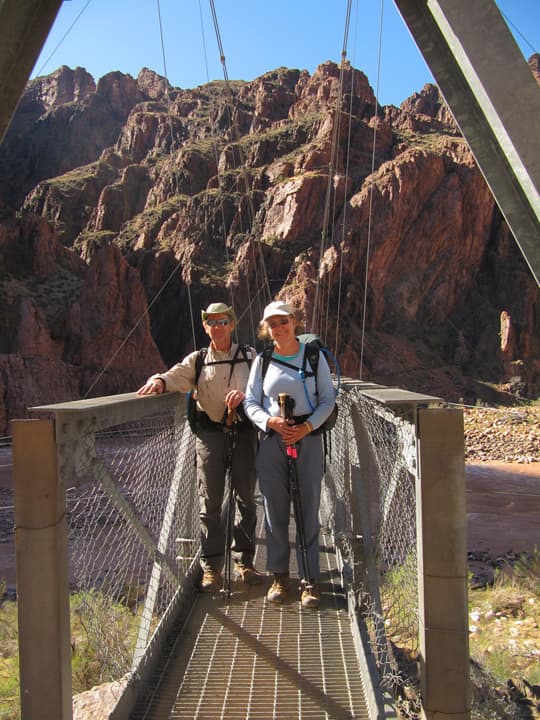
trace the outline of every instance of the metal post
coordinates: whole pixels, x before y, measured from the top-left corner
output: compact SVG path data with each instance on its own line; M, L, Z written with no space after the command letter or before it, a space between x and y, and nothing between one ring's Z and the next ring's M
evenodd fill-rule
M1 0L0 5L0 141L2 141L34 65L45 42L50 29L62 4L62 0Z
M15 522L20 670L21 720L40 720L45 717L60 720L72 720L71 654L67 538L64 486L58 478L54 420L16 420L12 422L13 440Z
M463 414L461 410L442 408L418 410L418 451L419 471L417 483L417 516L420 676L424 715L428 720L448 718L455 720L465 720L470 714L467 588L466 513Z
M535 79L494 1L485 0L394 0L429 67L472 152L479 167L536 281L540 286L540 155L538 141L540 130L540 96Z

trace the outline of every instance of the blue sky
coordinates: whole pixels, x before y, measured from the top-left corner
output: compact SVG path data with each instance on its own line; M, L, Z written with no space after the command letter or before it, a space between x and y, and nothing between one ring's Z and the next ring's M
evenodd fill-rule
M190 88L224 76L208 0L145 0L65 0L31 76L49 74L61 65L85 67L96 80L111 71L118 70L136 76L142 67L148 67L166 76L175 87ZM279 66L314 71L319 64L327 60L339 61L343 44L347 0L214 0L229 79L250 80ZM381 103L398 105L427 82L432 82L432 76L392 0L357 0L353 2L347 48L347 57L355 67L365 72ZM540 0L496 0L526 58L534 52L540 52Z

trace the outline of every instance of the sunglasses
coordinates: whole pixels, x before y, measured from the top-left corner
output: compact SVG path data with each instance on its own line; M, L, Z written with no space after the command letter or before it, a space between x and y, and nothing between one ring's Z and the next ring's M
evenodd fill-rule
M283 317L278 320L277 320L267 323L269 328L272 329L288 324L290 320L291 319L287 317Z
M211 327L222 326L227 326L230 324L230 320L226 318L223 318L219 319L208 319L206 320L206 324Z

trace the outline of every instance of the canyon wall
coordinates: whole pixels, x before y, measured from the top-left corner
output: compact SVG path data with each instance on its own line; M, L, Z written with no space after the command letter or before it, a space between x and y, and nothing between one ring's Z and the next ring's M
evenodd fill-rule
M302 307L307 328L320 332L339 359L343 374L439 395L450 401L506 402L540 395L540 295L537 287L437 88L429 84L400 106L379 107L367 77L358 69L326 62L313 73L281 67L250 82L214 82L188 91L170 87L166 80L147 68L134 78L115 71L96 81L83 69L64 68L30 82L0 150L0 295L3 307L0 323L0 432L9 433L9 419L27 416L28 406L134 390L148 374L171 364L205 339L200 327L200 310L215 299L233 302L240 319L239 339L254 342L254 329L266 302L279 295ZM538 75L538 56L532 56L530 69Z

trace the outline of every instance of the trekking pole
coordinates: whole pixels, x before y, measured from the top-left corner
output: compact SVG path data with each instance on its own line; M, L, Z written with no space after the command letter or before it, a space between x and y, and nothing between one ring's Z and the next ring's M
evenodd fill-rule
M306 587L310 587L311 583L305 534L305 530L301 499L298 484L298 478L296 461L298 456L296 444L286 446L288 461L288 467L289 483L293 504L293 509L300 547L300 552L303 568L303 577ZM289 422L293 417L294 400L287 393L279 393L278 400L281 412L281 417Z
M227 597L231 597L231 588L232 562L231 558L232 540L232 533L234 521L233 517L234 513L234 497L232 483L232 470L233 456L236 438L236 433L237 413L236 409L230 409L227 415L224 431L228 433L227 448L226 484L228 491L228 497L226 521L225 546L225 554L223 584L222 591Z

